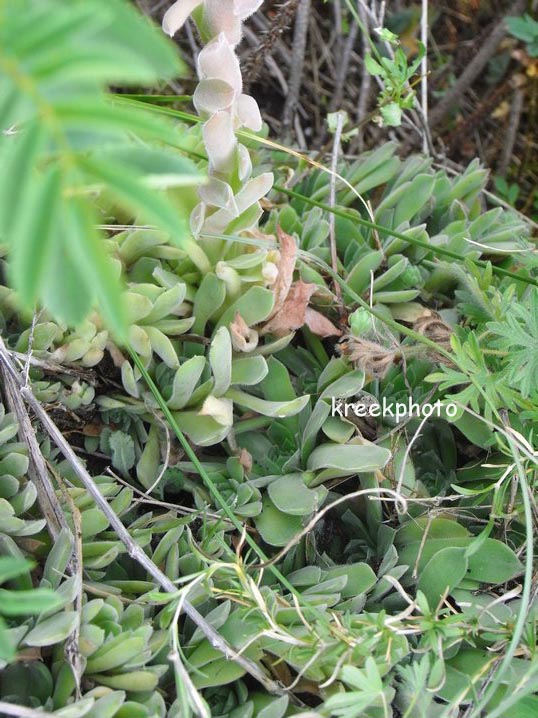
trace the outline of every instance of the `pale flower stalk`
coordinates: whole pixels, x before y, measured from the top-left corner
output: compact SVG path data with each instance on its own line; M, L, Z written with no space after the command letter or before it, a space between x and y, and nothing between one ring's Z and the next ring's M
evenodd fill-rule
M274 293L274 306L264 326L250 327L238 312L229 327L232 350L238 353L249 353L256 350L261 337L270 334L281 338L307 325L311 331L323 337L340 335L340 330L308 304L316 289L316 285L293 280L297 256L297 248L294 239L279 231L279 250L261 250L260 262L250 264L252 274L232 256L225 260L227 248L218 239L224 235L249 231L255 234L262 211L260 201L271 189L274 177L271 171L252 177L253 168L248 149L238 140L238 130L244 128L258 133L262 128L262 119L256 100L244 93L240 64L235 49L242 37L242 23L262 5L262 0L177 0L166 13L163 20L163 30L173 36L192 15L205 45L197 59L198 84L193 97L194 105L203 122L203 139L209 162L209 181L199 188L200 201L191 213L191 230L195 238L205 239L208 254L214 262L214 274L224 285L227 294L220 313L241 298L246 283L261 283ZM204 404L201 414L210 416L226 427L231 425L231 404L221 397L211 396Z
M166 13L163 20L163 30L172 37L192 14L202 38L207 43L198 56L197 65L199 83L195 91L193 101L198 114L204 119L203 138L209 161L209 182L199 189L200 202L193 211L191 217L191 229L194 236L223 234L233 222L234 233L255 228L262 213L260 201L273 186L273 174L268 172L252 178L252 164L247 148L238 141L236 132L243 127L258 133L262 127L262 119L255 99L243 93L243 82L238 58L234 50L242 36L242 22L260 7L264 0L177 0Z

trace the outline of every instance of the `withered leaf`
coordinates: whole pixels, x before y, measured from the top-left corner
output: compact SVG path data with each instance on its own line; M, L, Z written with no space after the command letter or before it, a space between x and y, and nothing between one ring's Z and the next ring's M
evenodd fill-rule
M292 285L294 272L297 258L297 247L294 239L278 226L277 231L280 247L280 260L278 264L278 274L272 288L275 296L275 301L273 311L271 317L275 316L283 306Z
M230 325L230 332L234 351L247 353L253 351L258 346L258 332L255 330L249 327L239 312L237 312L233 321Z
M331 336L342 336L342 331L337 328L329 319L319 312L310 307L307 306L305 316L305 324L307 325L311 332L323 338Z
M322 337L335 336L340 336L342 332L320 313L308 306L310 300L317 288L316 284L306 283L301 280L293 282L293 275L297 259L297 247L294 239L278 226L277 230L280 246L280 260L278 264L278 275L273 287L275 302L273 311L268 321L260 331L261 335L271 333L278 337L283 336L302 327L306 324L312 332Z

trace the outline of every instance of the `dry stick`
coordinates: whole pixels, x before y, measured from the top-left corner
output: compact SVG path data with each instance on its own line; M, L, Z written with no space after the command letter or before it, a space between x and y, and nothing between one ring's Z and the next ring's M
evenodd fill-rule
M35 330L39 317L41 313L34 312L32 319L30 330L28 338L28 343L27 358L25 363L24 376L24 382L26 386L29 381L30 366L33 353L33 345Z
M339 57L342 49L343 35L342 15L342 11L340 3L340 0L336 0L333 4L334 24L334 43L336 58L338 63Z
M367 69L365 61L366 56L369 51L368 32L362 32L362 46L363 50L362 63L361 84L357 110L357 120L359 124L358 141L358 148L361 153L364 148L363 120L366 116L368 103L370 95L372 77ZM363 5L359 3L358 12L364 27L368 30L368 15Z
M200 49L197 44L194 33L192 20L189 18L185 25L185 29L187 37L190 47L193 59L198 56Z
M278 54L282 65L291 66L291 53L285 42L281 40L277 40L272 47L272 55ZM254 26L259 30L268 33L272 26L262 13L255 13L252 17L252 25ZM291 23L295 14L295 11L298 0L296 0L291 8L292 14L290 22ZM245 25L246 28L249 25Z
M29 361L27 361L22 380L15 372L15 377L3 361L0 365L0 372L4 380L4 388L7 402L17 419L19 438L28 447L29 459L28 474L37 491L38 502L52 540L55 542L62 528L72 534L58 500L33 428L20 393L20 384L27 386ZM80 697L80 680L81 674L79 644L80 620L75 630L67 639L65 645L65 657L73 672L76 684L77 698ZM77 550L77 541L73 537L73 550L67 570L70 574L79 578L77 594L75 601L78 616L80 611L82 576L81 554ZM5 346L0 338L0 358L4 359ZM73 519L76 527L77 522L74 514ZM28 353L28 360L32 357Z
M288 91L288 86L285 78L280 68L277 63L271 55L266 55L264 61L271 75L277 80L284 95L286 95ZM255 47L258 45L258 37L248 26L244 26L244 34L248 42ZM244 86L247 87L257 78L258 71L254 68L251 75L249 70L244 71L243 73L248 83Z
M440 123L448 112L457 104L461 97L480 74L496 51L507 31L504 16L494 27L490 34L483 44L478 52L452 87L446 91L443 97L429 114L429 123L431 129ZM527 6L527 0L517 0L504 15L520 15Z
M428 0L422 0L421 27L421 41L424 46L424 55L421 64L421 106L424 123L426 130L428 127L428 59L427 55L428 45ZM429 149L427 133L425 132L423 136L423 151L426 155Z
M298 102L304 65L307 38L311 4L311 0L300 0L297 11L294 34L292 60L288 85L289 89L284 108L282 122L282 132L284 137L288 136L292 123L294 112Z
M72 365L64 365L55 361L36 357L28 353L9 351L11 356L32 366L43 370L44 372L54 374L63 374L76 377L85 381L92 386L96 386L98 382L95 373L90 369L82 369Z
M10 358L0 337L0 358L5 372L18 387L20 395L31 408L44 428L61 452L85 488L106 517L127 550L129 556L141 565L167 593L176 594L178 590L174 583L159 569L143 550L133 539L119 518L102 495L91 477L61 432L36 398L30 388L24 387L17 371ZM270 693L282 695L286 693L281 686L263 673L256 663L238 654L205 620L197 610L189 601L184 600L184 612L197 625L213 647L222 652L227 659L236 661L241 667L263 685Z
M359 29L357 23L353 20L344 48L341 58L338 58L338 68L337 72L336 85L330 105L330 110L333 111L339 108L342 102L344 90L347 78L352 52Z
M34 431L33 427L26 410L21 395L21 381L16 371L13 367L12 361L0 337L0 373L2 377L5 397L10 410L16 417L18 424L18 434L21 441L28 447L29 459L28 476L36 488L38 503L42 514L46 521L47 528L53 541L56 540L61 530L69 528L63 512L60 506Z
M344 119L344 113L338 112L336 118L336 126L335 130L331 164L330 191L329 206L334 207L336 203L336 182L338 158L340 150L341 141ZM338 258L336 245L335 216L332 212L329 219L331 261L334 274L338 274ZM342 292L339 284L335 281L335 293L340 309L340 313L343 314L344 310L342 299Z
M498 173L501 177L506 175L512 156L516 140L523 107L524 91L518 87L514 93L513 101L511 105L511 111L509 123L507 130L501 158L498 169Z
M271 71L273 65L277 66L271 55L273 48L277 49L278 45L283 46L278 38L286 31L293 19L298 0L289 0L278 7L276 16L265 30L261 39L248 26L244 29L246 37L253 47L252 53L248 56L243 68L246 90L258 78L263 60ZM263 27L263 21L259 15L255 15L253 19L255 24Z
M342 25L342 12L340 2L340 0L337 0L334 4L333 11L334 9L334 18L335 28L336 40L337 46L342 38L343 23Z

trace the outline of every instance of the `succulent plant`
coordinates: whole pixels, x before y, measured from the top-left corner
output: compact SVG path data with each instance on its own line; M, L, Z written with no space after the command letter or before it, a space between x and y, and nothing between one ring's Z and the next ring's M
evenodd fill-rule
M435 256L427 247L446 249L460 257L478 258L483 255L501 258L512 250L527 247L528 227L516 214L496 208L484 211L481 196L488 176L475 160L462 174L450 177L445 170L433 170L431 159L413 155L403 162L395 155L396 144L388 143L378 149L364 153L357 161L338 167L346 185L337 193L337 208L346 208L350 219L337 215L335 222L339 267L350 289L377 306L386 305L396 317L402 306L418 298L427 298L435 291L445 291L458 283L457 262L449 259L432 264ZM297 235L302 249L330 263L329 226L321 211L295 197L289 205L274 211L264 229L273 232L278 224L288 233ZM327 202L331 180L326 173L315 171L297 187L297 193L317 202ZM303 279L325 285L324 277L312 266L302 266L301 273ZM358 220L367 219L387 229L382 233L353 221L353 214ZM390 229L409 238L410 242L390 234ZM373 205L365 218L365 202ZM352 297L347 295L348 303L353 304Z
M33 483L27 479L26 474L28 469L29 461L25 444L12 440L17 436L18 426L12 414L6 414L4 406L0 404L0 512L1 530L4 538L32 536L40 532L46 524L45 519L34 519L29 517L37 499L37 492Z

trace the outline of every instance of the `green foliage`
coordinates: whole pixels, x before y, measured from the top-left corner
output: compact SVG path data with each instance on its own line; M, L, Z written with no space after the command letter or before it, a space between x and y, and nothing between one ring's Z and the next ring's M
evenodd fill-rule
M520 186L516 183L509 184L504 177L496 176L494 180L495 189L502 198L507 201L510 205L515 206L520 193Z
M10 282L17 292L19 306L30 311L39 300L57 317L70 325L80 324L96 300L106 322L119 338L126 336L125 304L116 274L104 248L102 232L97 228L103 220L94 200L96 191L107 203L118 203L133 217L157 224L180 246L188 246L188 237L182 218L160 189L201 181L193 165L172 149L180 144L174 128L148 113L125 108L103 92L106 85L153 83L175 76L182 67L172 47L123 0L80 2L63 5L50 1L21 0L17 3L3 2L0 32L1 97L0 115L4 131L0 146L2 170L0 201L0 239L8 249Z
M8 617L36 615L48 610L53 610L60 607L61 601L54 591L46 588L39 588L26 591L21 590L15 591L0 588L0 664L13 661L16 655L6 623ZM0 556L0 585L25 574L33 565L23 559L9 556Z
M516 38L521 40L526 43L526 47L528 54L532 57L538 57L538 21L532 18L528 13L520 17L507 17L506 22L510 34Z
M328 710L330 714L344 718L357 718L364 714L364 710L372 706L377 706L386 710L394 695L394 690L385 688L377 665L372 657L367 657L364 672L352 665L347 665L342 668L341 675L342 683L352 689L340 694L336 694L327 699L324 704L324 709Z
M537 338L536 261L525 222L514 212L487 207L483 193L487 173L476 162L452 177L420 155L401 160L391 142L338 167L334 213L337 273L332 272L329 173L305 170L301 162L252 149L253 164L300 176L290 203L275 192L262 231L240 232L192 241L181 223L197 202L194 183L207 171L200 128L164 123L130 103L104 94L104 85L151 83L178 71L176 55L132 9L120 2L76 2L53 13L48 5L23 0L25 14L4 8L8 28L0 57L15 58L45 98L69 146L60 145L35 100L2 79L21 107L14 109L15 133L4 137L1 150L35 211L23 213L48 234L53 248L74 205L92 225L106 223L119 229L94 236L94 248L112 284L123 276L124 323L109 287L99 289L85 254L73 254L71 282L60 283L32 228L2 235L13 287L0 286L0 325L7 348L23 361L31 350L28 383L87 465L97 489L145 555L178 589L164 594L129 552L78 477L37 423L34 429L68 526L51 540L13 416L0 411L0 699L77 718L190 718L195 710L226 718L287 718L298 713L295 697L309 705L308 718L450 717L464 711L522 718L537 711L536 607L532 600L533 554L532 493L536 485L534 443L537 427L535 345ZM280 337L263 330L287 284L314 283L311 305L338 324L343 340L319 337L303 326ZM332 416L333 401L408 401L458 401L457 416L429 420ZM269 694L180 611L185 597L230 646L290 689L282 696ZM393 66L377 58L391 102L406 103L410 67L397 48ZM297 242L295 264L273 238L280 227ZM56 197L58 206L50 222L34 209ZM27 277L20 271L35 250L41 266ZM10 237L33 239L20 257ZM156 227L119 228L138 217ZM40 308L32 325L19 307ZM123 353L117 330L123 329L132 351ZM79 246L92 247L83 226ZM335 275L342 290L342 307L335 293Z
M415 92L410 88L409 83L419 67L426 49L420 44L420 51L415 59L410 64L404 51L398 47L391 57L383 57L378 52L376 58L371 54L366 55L365 60L366 68L370 75L379 77L383 84L383 88L378 98L378 105L383 124L387 126L401 126L403 112L407 109L413 109L415 102ZM386 40L388 31L382 28L380 34L381 40ZM391 32L388 41L393 45L397 39Z
M535 390L538 377L538 293L531 289L528 304L515 304L512 308L512 312L506 315L504 321L491 322L486 325L496 338L492 341L491 346L505 353L505 358L502 362L507 382L526 398Z

